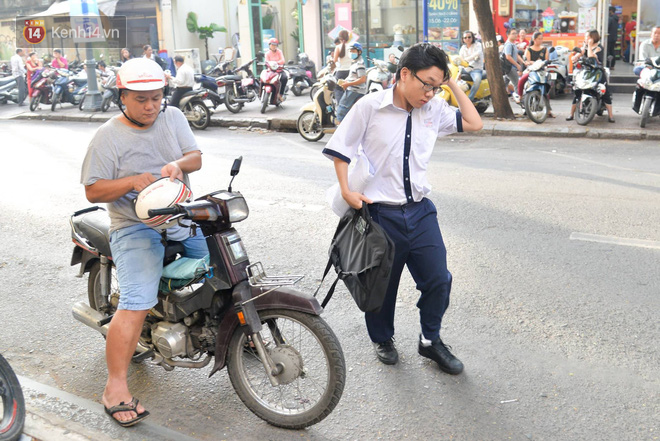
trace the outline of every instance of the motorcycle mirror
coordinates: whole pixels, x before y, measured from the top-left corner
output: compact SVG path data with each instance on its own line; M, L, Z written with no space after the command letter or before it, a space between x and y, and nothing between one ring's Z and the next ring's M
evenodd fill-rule
M405 51L404 50L404 47L402 45L398 45L400 46L397 46L397 49L401 52Z
M233 177L237 175L239 173L242 161L242 156L241 156L237 158L236 158L233 163L230 174Z
M555 51L555 47L550 47L549 52L550 53L556 52Z
M255 55L257 55L257 59L259 60L263 59L264 55L264 53L260 51Z

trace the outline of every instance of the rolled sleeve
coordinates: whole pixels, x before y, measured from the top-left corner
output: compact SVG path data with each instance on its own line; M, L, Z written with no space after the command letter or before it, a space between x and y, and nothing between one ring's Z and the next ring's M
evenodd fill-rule
M462 115L460 110L456 110L448 105L446 101L442 100L438 100L440 107L438 111L437 130L438 137L440 137L463 131L462 122Z

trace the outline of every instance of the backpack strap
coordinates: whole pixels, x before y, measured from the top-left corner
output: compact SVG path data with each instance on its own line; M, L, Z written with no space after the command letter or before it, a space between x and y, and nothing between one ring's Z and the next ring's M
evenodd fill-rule
M324 308L327 304L334 293L337 284L339 279L339 273L337 277L331 286L328 292L320 305ZM332 263L332 256L327 264L320 283L319 286L313 296L316 297L322 285L324 280L333 264Z

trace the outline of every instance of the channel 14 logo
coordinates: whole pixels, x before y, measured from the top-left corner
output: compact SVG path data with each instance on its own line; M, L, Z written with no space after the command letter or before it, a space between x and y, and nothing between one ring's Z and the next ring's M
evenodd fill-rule
M75 48L80 44L90 43L97 47L125 47L127 40L127 20L125 16L91 16L87 15L75 16L62 15L58 16L36 17L16 17L16 47L31 45L36 49L41 48Z

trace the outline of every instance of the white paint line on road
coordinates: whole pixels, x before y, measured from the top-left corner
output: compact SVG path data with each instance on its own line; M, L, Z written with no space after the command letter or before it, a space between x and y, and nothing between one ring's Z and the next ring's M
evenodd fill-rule
M632 172L642 173L654 176L660 176L660 174L643 170L619 166L605 163L598 161L582 158L576 156L543 150L538 150L538 152L544 153L550 155L558 156L566 158L609 168Z
M622 237L598 235L586 233L572 232L569 238L571 240L576 240L594 242L610 244L655 249L660 249L660 241L655 241L639 239L621 238Z

